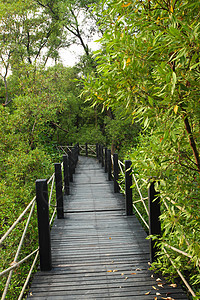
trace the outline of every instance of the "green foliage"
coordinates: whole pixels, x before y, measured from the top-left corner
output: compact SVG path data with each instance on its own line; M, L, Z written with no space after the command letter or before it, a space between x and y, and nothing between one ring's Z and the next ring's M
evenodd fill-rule
M124 158L124 156L131 147L136 146L137 142L138 135L140 130L140 127L138 123L132 122L132 118L131 118L126 115L125 116L123 112L124 111L119 108L117 108L112 114L112 118L109 117L111 116L106 116L104 121L105 125L105 130L107 145L112 145L113 150L115 150L115 152L119 152L120 157Z
M96 129L94 126L85 124L80 129L77 135L77 141L81 144L85 144L86 141L89 144L93 144L100 143L105 145L106 143L106 139L99 127L99 125Z
M167 249L177 265L186 275L199 297L199 246L199 229L200 225L198 203L200 181L199 177L200 171L199 140L200 134L199 77L200 73L199 52L200 29L199 18L200 1L159 1L149 0L139 1L135 0L130 2L118 1L106 1L102 7L102 28L105 32L101 42L103 48L95 53L98 63L97 74L85 78L85 93L87 98L93 101L94 105L99 104L106 109L110 108L114 111L120 109L143 127L144 132L138 140L138 146L132 149L129 156L133 161L134 171L146 179L154 175L160 182L161 194L168 208L167 210L163 203L162 225L163 235L161 241L161 256L160 265L163 271L167 270L176 273L166 256L163 248L166 243L185 252L192 258L179 254L171 249Z

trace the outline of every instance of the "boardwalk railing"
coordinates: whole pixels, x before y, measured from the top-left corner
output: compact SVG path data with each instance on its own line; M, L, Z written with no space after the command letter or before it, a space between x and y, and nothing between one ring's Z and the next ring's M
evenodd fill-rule
M23 296L30 279L33 269L37 262L38 256L40 257L40 269L43 271L51 269L51 255L50 228L57 211L57 218L64 218L63 207L63 193L69 194L69 182L73 180L73 175L78 158L78 149L77 144L69 150L63 157L63 162L55 164L55 171L49 179L42 179L36 180L36 196L34 197L12 225L3 235L0 240L0 246L2 246L6 243L14 229L23 226L22 222L27 215L27 219L18 245L13 260L8 264L7 268L0 272L0 278L7 276L7 278L1 298L1 300L5 300L9 289L14 271L29 260L32 259L32 263L29 270L26 278L17 299L20 300ZM34 214L37 205L38 235L39 245L30 253L22 258L23 252L23 246L26 240L26 237L33 222ZM64 173L64 186L62 183L62 173Z
M77 146L79 150L79 154L82 155L88 156L91 157L96 157L96 145L93 145L86 143L83 145L76 144L76 146ZM70 145L67 146L58 146L58 151L59 149L60 153L63 153L68 154L69 152L74 146Z
M125 210L127 216L132 215L134 209L148 231L150 235L154 235L161 236L160 211L160 196L154 187L155 181L150 179L149 183L132 172L132 163L128 160L124 163L119 160L117 154L111 154L111 150L98 144L94 145L90 145L86 143L85 145L65 146L60 146L59 149L63 154L63 162L55 165L55 172L50 178L36 181L36 195L17 219L7 231L0 239L1 246L16 226L19 226L22 219L26 215L28 215L26 223L14 259L7 268L0 273L0 277L7 276L7 279L1 300L6 297L14 270L33 256L34 258L26 279L19 295L18 300L22 298L29 281L33 269L37 261L38 256L40 256L40 267L42 271L50 270L52 265L51 258L50 228L57 210L57 218L64 218L63 205L63 194L70 195L70 182L73 182L73 175L75 172L75 167L78 160L78 154L89 156L95 156L104 169L108 176L109 181L113 180L115 193L121 192L125 194ZM39 246L23 258L18 260L22 247L35 207L36 202L37 204L38 230ZM190 255L181 250L166 244L164 250L168 258L185 284L192 296L196 296L184 277L178 269L166 250L168 248L185 256L192 258ZM154 261L158 250L154 240L150 239L150 262ZM134 202L133 199L133 187L137 193L138 199L134 194ZM163 198L162 201L167 209L169 208ZM48 212L51 207L51 213ZM147 193L147 185L148 187L148 196Z
M160 208L161 200L167 210L170 210L165 200L155 189L155 179L151 178L148 182L140 177L138 174L134 174L132 170L132 162L128 159L124 163L118 159L118 153L111 154L111 150L107 149L107 147L103 147L102 145L96 144L97 153L97 157L102 166L108 174L108 180L113 180L114 184L114 192L122 192L125 196L125 207L126 215L132 215L134 209L150 236L154 236L161 237L161 224L160 220L161 210ZM172 250L177 253L190 258L193 259L191 255L177 248L165 243L163 249L167 257L186 287L193 297L196 297L196 295L187 281L176 265L174 261L170 256L167 250L167 248ZM159 249L154 239L150 238L150 263L154 262L156 259L156 255ZM198 261L198 267L200 267L200 261ZM133 189L135 193L133 198ZM134 198L138 197L138 199Z

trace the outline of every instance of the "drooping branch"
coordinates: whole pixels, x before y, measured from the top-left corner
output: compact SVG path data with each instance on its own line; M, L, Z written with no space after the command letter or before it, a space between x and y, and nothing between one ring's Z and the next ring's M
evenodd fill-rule
M56 123L52 121L51 120L51 124L56 127L65 132L68 133L68 130L64 129L59 125Z
M1 73L2 80L3 78L5 88L6 96L5 103L3 105L5 106L9 104L12 100L9 101L8 98L8 93L7 78L9 68L10 64L9 59L10 61L11 51L9 51L8 55L8 59L7 64L5 61L2 55L1 54L1 59L3 63L5 69L5 73L3 76Z
M188 117L184 113L184 118L183 118L185 126L185 128L188 134L190 146L191 146L193 153L196 163L199 175L200 173L200 159L199 154L194 137L192 133L191 126L190 126Z

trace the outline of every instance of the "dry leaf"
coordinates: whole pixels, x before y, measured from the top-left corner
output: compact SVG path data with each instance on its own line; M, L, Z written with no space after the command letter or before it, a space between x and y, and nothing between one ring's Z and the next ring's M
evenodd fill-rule
M118 272L118 270L113 270L113 272Z
M154 275L152 273L151 278L154 278Z
M112 272L112 270L108 270L107 272Z
M174 111L176 115L178 111L178 106L176 105L175 104Z
M126 276L124 280L127 280L129 278L127 277Z
M30 296L33 296L32 292L30 292Z
M124 274L125 273L121 273L122 277Z
M170 284L171 287L176 288L177 286L177 284Z
M110 236L109 239L112 239Z
M122 4L122 7L127 7L132 4L131 3L130 1L129 3L125 4L126 3Z
M129 57L126 62L126 65L129 65L131 61L131 59Z
M159 278L157 278L156 281L163 281Z
M153 298L156 300L159 298L155 297Z
M152 292L150 291L146 293L144 294L147 295L148 295Z
M131 273L131 275L136 275L138 273Z
M136 271L141 271L141 269L139 268L137 268Z
M156 292L156 295L162 295L158 292Z
M158 283L158 287L162 287L163 289L163 284L162 283Z
M153 289L158 290L155 286L152 286Z

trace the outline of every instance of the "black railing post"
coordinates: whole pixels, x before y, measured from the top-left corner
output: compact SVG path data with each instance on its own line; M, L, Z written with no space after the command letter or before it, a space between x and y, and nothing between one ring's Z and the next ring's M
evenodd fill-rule
M101 148L102 147L100 143L99 146L99 152L98 150L99 156L99 163L101 163L101 157L102 153Z
M108 176L108 180L111 181L112 179L112 170L111 155L111 151L109 148L107 151L107 164Z
M85 143L85 147L86 157L88 156L88 145L89 144Z
M62 181L62 174L61 165L60 163L56 163L54 164L55 168L55 177L56 193L57 211L57 217L58 219L62 219L64 218L63 201Z
M69 184L70 180L69 175L69 160L67 155L64 155L63 157L63 161L64 177L64 190L66 195L69 195L70 193Z
M150 186L148 190L148 197L149 217L149 235L156 235L161 236L161 232L160 211L160 200L159 193L155 191L155 181L151 183ZM158 248L156 245L156 244L155 240L150 239L150 261L151 263L155 261L156 253L158 252Z
M105 147L105 159L104 164L105 172L106 174L108 169L107 166L107 147Z
M101 155L102 159L101 160L102 167L104 167L104 149L103 144L101 150Z
M79 142L78 144L77 142L77 146L78 156L80 153Z
M100 144L96 143L96 158L100 157L99 156L99 145Z
M114 193L118 193L119 191L119 186L118 182L119 178L119 171L118 158L118 154L114 153L113 156L113 162L114 178Z
M75 174L75 170L77 162L77 145L75 145L73 149L74 157L74 172Z
M75 174L76 160L75 146L74 148L73 146L71 154L72 153L71 157L72 159L72 173Z
M49 218L49 212L48 195L48 191L47 180L45 179L39 179L41 180L36 180L36 192L37 214L38 225L39 243L40 266L41 271L48 271L52 269L51 245L50 235Z
M125 204L126 215L133 215L132 198L132 187L131 189L132 183L132 167L131 169L132 162L130 160L126 160L125 163L125 201L126 199Z
M73 164L72 159L72 153L70 149L68 152L69 166L69 176L70 182L73 182L73 169L72 162Z

